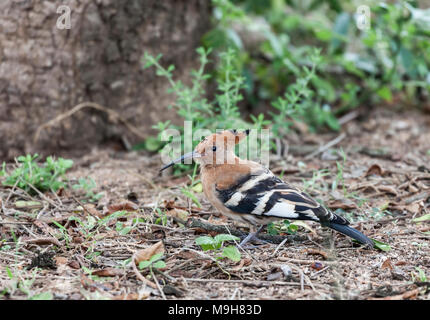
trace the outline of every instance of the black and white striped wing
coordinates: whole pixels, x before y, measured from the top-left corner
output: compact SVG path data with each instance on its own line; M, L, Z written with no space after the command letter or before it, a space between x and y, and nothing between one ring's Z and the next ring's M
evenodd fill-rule
M264 170L258 174L248 175L236 184L225 190L217 190L219 198L227 208L236 213L243 214L250 214L259 216L276 217L281 219L306 220L311 220L323 223L326 222L333 222L341 224L348 224L347 220L332 213L325 208L306 194L291 186L281 180L268 170Z

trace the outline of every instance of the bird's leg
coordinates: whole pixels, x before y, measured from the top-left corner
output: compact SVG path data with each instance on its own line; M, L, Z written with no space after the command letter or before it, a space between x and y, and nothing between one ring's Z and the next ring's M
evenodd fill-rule
M240 242L239 246L243 248L243 246L249 242L251 240L256 239L258 240L257 236L262 229L263 229L264 225L261 225L255 232L251 232Z

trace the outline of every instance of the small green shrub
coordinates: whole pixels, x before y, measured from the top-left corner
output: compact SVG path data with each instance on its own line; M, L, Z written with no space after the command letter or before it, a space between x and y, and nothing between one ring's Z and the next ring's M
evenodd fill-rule
M164 253L157 253L159 254L155 254L149 259L151 260L147 260L139 262L139 266L138 264L139 269L149 268L150 270L153 268L157 269L164 268L166 267L166 263L162 260L163 254Z
M73 185L72 186L73 189L78 190L83 190L85 193L85 197L89 199L87 200L90 202L96 202L102 198L104 194L103 192L97 193L96 194L93 190L97 188L97 186L94 180L91 177L87 179L85 178L79 178L78 183Z
M45 162L41 167L36 161L38 154L21 156L16 159L18 166L12 173L8 174L7 173L3 164L2 174L6 177L2 184L9 186L16 186L31 194L37 193L33 188L33 187L41 192L50 191L56 191L61 188L66 186L64 179L65 172L73 166L73 161L61 158L55 161L53 157L47 157Z
M214 237L208 236L203 236L196 238L195 242L205 251L211 250L218 252L226 241L237 241L241 240L237 237L229 234L219 234ZM231 246L224 247L221 253L216 259L222 259L227 258L235 262L240 261L241 255L239 251L236 246L230 245Z

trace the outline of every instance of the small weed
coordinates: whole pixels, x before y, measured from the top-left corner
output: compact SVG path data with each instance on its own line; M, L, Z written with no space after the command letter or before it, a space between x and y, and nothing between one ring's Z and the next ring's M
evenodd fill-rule
M203 236L196 238L195 242L205 251L211 250L212 251L219 252L223 245L227 241L236 241L241 240L237 237L229 234L219 234L215 237L207 236ZM231 245L226 247L222 249L221 255L217 256L216 259L222 259L227 258L235 262L240 261L241 255L237 247Z
M429 221L430 219L430 214L426 214L422 216L417 218L412 219L412 222L420 222Z
M35 293L32 287L36 278L36 276L38 271L37 267L33 272L31 279L25 279L18 273L22 271L17 270L18 275L13 274L10 268L6 266L5 268L7 275L10 280L3 291L0 294L0 296L7 294L12 295L18 290L26 295L28 300L52 300L53 296L51 292L47 292Z
M428 280L428 279L424 271L419 267L415 267L415 269L418 273L418 280L421 282L427 282ZM412 281L415 282L415 275L412 271L411 277L412 275Z
M70 248L70 243L71 241L70 236L67 229L64 226L57 222L53 220L52 223L58 227L60 232L62 235L65 241L67 249L68 248Z
M267 229L268 233L272 235L278 235L282 233L293 234L297 233L298 227L296 224L292 223L288 220L284 220L282 221L276 222L272 222L268 224Z
M377 240L371 238L372 242L373 240L374 246L374 247L382 251L387 252L391 250L391 247L387 244ZM354 239L353 241L355 241Z
M200 208L202 207L201 204L195 195L195 192L199 192L198 193L202 192L202 185L200 181L201 180L196 180L197 173L197 169L198 165L196 164L195 163L192 176L188 175L188 176L190 180L190 185L183 188L181 188L181 192L186 196L189 198Z
M139 269L143 269L148 268L152 271L152 268L158 269L167 267L166 266L166 263L162 260L163 258L163 253L157 253L159 254L155 254L149 259L151 260L147 260L139 262Z
M167 216L160 208L156 208L155 210L158 214L158 216L155 221L155 224L157 224L165 226L167 225Z
M327 169L320 169L322 170L317 170L313 172L311 180L307 180L303 179L303 190L304 192L308 192L308 190L319 190L317 189L327 190L328 188L327 182L325 182L324 177L330 175L330 171ZM323 185L323 189L317 186L317 182L319 182Z
M97 188L95 181L91 177L87 179L81 177L78 181L78 184L75 184L71 187L75 190L83 190L85 193L85 197L89 199L87 200L90 202L96 202L101 198L103 197L104 193L102 192L98 193L94 193L94 191L93 190Z
M66 171L73 166L73 161L60 158L56 160L52 157L47 157L43 166L39 166L36 161L38 154L21 156L16 159L18 167L9 175L6 173L4 164L1 172L6 178L3 184L9 186L16 186L24 190L30 194L38 193L32 188L34 188L41 192L50 191L56 191L61 188L66 186L63 180Z

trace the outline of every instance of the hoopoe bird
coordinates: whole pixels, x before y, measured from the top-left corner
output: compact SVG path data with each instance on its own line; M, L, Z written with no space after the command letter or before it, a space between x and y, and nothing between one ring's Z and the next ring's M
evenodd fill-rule
M348 220L328 210L322 205L303 192L278 178L268 169L256 162L238 158L235 154L235 145L241 141L249 135L249 129L242 132L236 130L227 130L210 135L198 144L194 151L186 154L161 168L161 171L190 157L200 164L201 172L201 180L204 193L210 203L224 215L231 218L251 225L254 229L259 226L257 232L252 232L239 244L242 246L257 235L268 222L282 219L314 221L350 237L372 248L374 242L359 231L349 226Z

